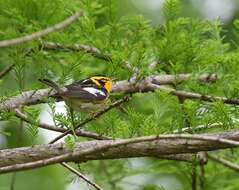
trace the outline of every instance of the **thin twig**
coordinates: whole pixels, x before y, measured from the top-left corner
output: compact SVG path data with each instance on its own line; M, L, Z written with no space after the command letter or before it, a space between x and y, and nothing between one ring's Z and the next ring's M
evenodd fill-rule
M107 112L113 108L120 105L124 102L128 101L130 99L127 96L117 101L112 104L107 108L100 112L94 115L94 116L87 119L78 125L76 126L73 125L74 131L71 130L73 129L70 129L65 132L61 135L60 135L54 139L48 144L52 144L61 138L68 134L73 133L75 134L75 130L89 122L97 118L103 114ZM92 182L89 180L84 176L80 173L72 168L71 167L71 166L64 162L63 162L60 164L74 173L78 176L85 180L86 182L93 186L97 189L101 190L101 189L98 185L93 182Z
M200 125L193 127L186 127L181 129L177 129L172 132L175 133L186 133L184 132L188 133L191 133L199 131L205 129L218 128L222 128L223 126L223 124L221 123L211 123L213 124L204 125Z
M83 126L87 123L93 120L94 120L99 117L105 113L109 111L113 108L116 107L129 100L129 99L126 95L125 97L119 100L118 100L110 105L110 106L105 109L86 119L82 122L74 127L74 131L75 130ZM62 134L57 137L51 141L50 140L49 144L53 144L54 143L65 136L69 134L72 134L72 130L70 129L66 131Z
M198 155L199 164L200 168L200 173L199 177L200 187L202 189L204 189L205 179L206 181L205 174L205 168L204 168L208 161L207 153L205 152L199 152Z
M167 91L171 94L177 96L189 99L201 100L210 102L214 102L219 101L224 103L229 104L239 105L239 99L235 98L229 98L217 96L205 95L199 93L189 92L181 90L176 90L165 86L155 85L150 85L149 87L152 89L157 89L165 91Z
M83 15L82 14L81 12L76 12L75 14L69 17L63 21L47 28L43 30L21 37L7 40L0 41L0 48L7 47L15 45L29 41L33 40L34 39L39 38L48 34L64 28L71 24L73 22L79 17Z
M11 65L7 65L1 72L0 70L0 78L4 77L6 75L13 69L15 65L13 64L9 64Z
M225 166L229 168L235 170L233 171L239 172L239 165L228 160L218 157L214 156L211 154L207 154L208 158Z
M197 169L195 164L193 162L192 165L192 171L191 175L192 181L192 190L197 190Z
M79 177L86 181L88 183L96 188L96 189L101 190L103 189L98 186L98 185L93 182L92 183L89 179L79 172L66 163L62 162L61 165L69 170L75 174ZM101 136L95 133L87 132L86 132L79 131L75 133L80 136L90 137L91 138L103 140L104 139L112 139L107 137ZM68 130L66 129L60 128L46 124L42 123L39 123L38 126L42 128L54 131L61 132ZM15 109L15 116L16 116L22 120L20 121L24 121L31 124L35 124L35 123L29 120L25 114L18 109ZM12 182L14 179L15 182L15 177L16 173L14 173L12 178ZM14 185L11 185L11 189L12 187ZM12 184L14 183L10 183Z
M11 179L10 190L14 190L15 188L16 176L16 172L14 172L11 177Z
M111 54L102 52L102 51L97 48L93 46L82 44L65 44L53 42L49 42L46 41L42 42L40 49L47 50L55 50L74 51L79 52L77 51L82 51L86 53L90 54L95 57L106 61L112 62L113 58ZM130 82L135 82L137 78L138 72L139 74L139 69L135 67L134 67L127 61L123 61L122 65L131 71L132 75ZM161 62L157 60L156 60L151 63L148 66L150 70L152 70ZM217 80L217 76L215 75L208 75L209 78L206 78L205 81L201 80L204 82L214 82L214 80L210 80L210 78L215 78L215 80Z
M63 133L67 131L68 129L57 127L56 126L41 122L37 123L35 123L32 121L23 113L18 109L15 109L15 116L28 123L39 126L41 128L57 132ZM78 136L86 137L95 139L100 140L109 140L113 138L105 136L92 132L88 131L76 130L75 133Z
M110 62L114 61L113 60L112 55L108 54L103 52L97 48L93 46L82 44L66 44L51 42L43 41L45 42L42 42L40 49L47 50L58 50L69 51L73 51L77 52L82 51L86 53L90 54L95 57L102 60ZM132 72L132 79L136 79L139 72L139 69L135 67L134 67L127 61L123 61L121 65L123 65ZM154 61L153 63L155 63Z
M103 190L101 187L94 182L92 181L87 177L78 171L76 169L65 163L62 163L60 164L69 170L73 173L77 175L77 176L85 181L96 189L99 190Z
M20 127L19 132L17 136L16 143L17 147L21 147L22 137L24 124L23 120L20 120ZM14 190L15 189L15 185L17 176L16 177L16 173L15 171L12 175L10 188L12 189L10 190ZM23 108L19 109L19 111L23 110L21 109Z
M111 56L100 51L98 48L91 46L83 44L78 44L68 45L59 43L49 42L43 41L40 48L46 50L56 50L73 51L82 51L86 53L88 53L97 58L107 61L112 61L112 60Z

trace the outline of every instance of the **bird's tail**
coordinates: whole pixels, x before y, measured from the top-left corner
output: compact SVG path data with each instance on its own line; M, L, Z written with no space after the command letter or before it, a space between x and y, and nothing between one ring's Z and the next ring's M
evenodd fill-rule
M59 85L52 81L48 79L42 78L44 79L39 79L39 81L53 88L58 92L61 92L62 91Z

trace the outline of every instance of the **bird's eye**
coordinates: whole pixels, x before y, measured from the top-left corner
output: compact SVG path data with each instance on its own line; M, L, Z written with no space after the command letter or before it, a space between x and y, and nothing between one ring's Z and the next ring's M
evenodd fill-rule
M100 79L102 80L98 80L99 83L103 86L104 86L106 82L105 79Z

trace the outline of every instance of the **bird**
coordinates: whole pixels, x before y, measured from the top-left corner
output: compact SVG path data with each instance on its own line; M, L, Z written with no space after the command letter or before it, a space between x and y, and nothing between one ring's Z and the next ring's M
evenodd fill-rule
M49 79L43 78L44 79L39 79L39 81L53 88L56 92L55 96L57 97L61 97L65 102L68 107L74 111L81 112L81 111L88 112L96 111L102 109L103 105L107 102L110 92L112 88L112 79L108 77L102 76L93 76L82 80L76 81L71 84L61 87L56 83L53 81Z

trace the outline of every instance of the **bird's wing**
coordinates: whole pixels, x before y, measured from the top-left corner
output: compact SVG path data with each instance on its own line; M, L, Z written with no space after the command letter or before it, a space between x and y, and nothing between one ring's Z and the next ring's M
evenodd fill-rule
M88 101L100 101L106 99L108 95L107 94L104 89L100 89L96 87L98 86L86 85L80 85L83 84L79 81L70 85L64 86L68 89L65 92L60 94L62 96L63 96L71 98L77 98Z

